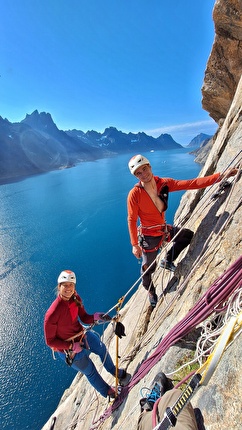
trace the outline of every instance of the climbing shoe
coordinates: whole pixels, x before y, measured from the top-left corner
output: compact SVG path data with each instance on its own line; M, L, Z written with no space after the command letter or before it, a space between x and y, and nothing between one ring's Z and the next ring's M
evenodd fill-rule
M127 372L125 369L121 369L122 373L120 378L119 376L119 385L123 387L127 385L128 385L128 384L131 379L131 374L127 373Z
M166 260L166 259L162 259L164 260L161 260L160 265L160 267L168 270L172 272L175 272L176 268L176 266L171 262Z
M168 378L166 376L163 372L159 372L156 376L153 382L153 387L148 395L140 400L141 412L145 410L149 411L153 410L153 407L156 401L167 391L173 388L174 388L172 381Z
M157 294L155 293L149 293L149 297L150 305L154 308L156 306L158 299Z

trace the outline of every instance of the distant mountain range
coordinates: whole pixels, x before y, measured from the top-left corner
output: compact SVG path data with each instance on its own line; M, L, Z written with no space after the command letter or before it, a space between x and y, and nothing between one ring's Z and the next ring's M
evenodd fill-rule
M35 111L31 115L26 115L25 119L18 123L12 123L7 120L0 117L0 183L9 182L20 179L26 176L71 167L83 161L91 161L124 153L128 153L135 154L143 151L160 150L166 150L178 148L183 148L168 134L162 134L157 138L149 136L142 132L136 133L124 133L113 127L106 128L104 132L100 133L92 130L85 133L79 130L71 130L63 131L58 129L49 113Z
M202 133L200 133L200 134L193 138L189 144L186 146L192 148L197 148L205 146L211 138L213 136Z

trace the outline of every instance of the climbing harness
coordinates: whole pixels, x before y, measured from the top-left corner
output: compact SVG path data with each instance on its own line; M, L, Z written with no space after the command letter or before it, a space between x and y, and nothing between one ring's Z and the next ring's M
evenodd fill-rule
M91 326L87 328L83 330L82 330L73 336L65 340L72 342L72 347L73 347L74 340L78 338L79 338L78 341L80 344L85 340L86 345L87 349L89 349L88 342L87 344L87 339L84 339L85 337L85 332L86 334L87 330L91 330L92 326ZM64 350L65 356L65 361L68 366L72 366L76 354L73 350L72 352L72 348L70 349L68 350Z
M172 229L172 225L168 224L157 225L153 226L145 227L140 224L137 229L138 233L138 241L140 246L145 253L150 252L158 251L163 245L171 241L170 233ZM156 246L152 248L150 248L145 236L150 236L149 231L153 229L159 229L159 236L152 236L153 239L158 238L156 239L160 238Z
M232 316L230 320L225 327L219 339L213 352L209 356L205 363L196 371L190 382L180 396L173 406L167 408L163 420L152 430L167 430L171 427L175 426L177 421L177 417L190 400L193 395L198 388L202 385L207 385L217 366L220 361L223 354L225 350L234 339L237 333L241 332L242 324L242 311L236 316ZM161 397L157 402L157 404L161 399Z
M66 340L67 341L69 341L73 343L76 338L80 338L77 340L81 343L83 339L87 330L91 330L94 325L94 323L87 328L82 330ZM68 366L71 366L73 362L75 354L72 350L64 350L65 356L65 361ZM55 354L56 350L53 348L51 348L52 352L52 357L55 361L56 359ZM87 341L86 342L87 344Z

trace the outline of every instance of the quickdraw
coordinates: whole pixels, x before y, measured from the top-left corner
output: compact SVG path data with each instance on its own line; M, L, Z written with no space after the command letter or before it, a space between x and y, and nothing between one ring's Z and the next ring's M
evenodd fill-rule
M227 180L224 181L219 184L219 186L218 191L214 193L211 197L211 199L215 199L224 193L224 192L227 188L231 186L231 182L230 182Z

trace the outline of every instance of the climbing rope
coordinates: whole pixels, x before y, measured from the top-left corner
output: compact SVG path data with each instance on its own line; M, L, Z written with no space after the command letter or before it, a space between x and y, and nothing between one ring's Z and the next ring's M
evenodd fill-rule
M137 283L138 281L139 283L139 280L143 277L141 276L138 280L137 282L136 280L136 282L131 288L125 296L125 298L128 293L129 295L129 293ZM122 397L122 394L125 395L124 390L121 394ZM132 381L130 382L133 382L133 378ZM199 209L202 210L202 208ZM194 213L193 216L195 216ZM174 237L173 241L175 239ZM149 270L149 269L150 268L146 269ZM205 196L205 193L204 194Z
M133 387L144 377L161 358L170 347L176 343L195 328L199 324L207 318L213 312L215 308L223 308L226 298L232 294L241 283L242 279L242 256L234 263L233 263L227 271L217 279L196 304L181 321L174 326L161 341L156 349L142 364L130 382L128 386L123 388L120 395L115 401L96 422L93 422L92 430L96 429L103 422L111 415L113 411L119 407Z
M242 322L242 311L236 316L232 316L225 326L219 338L216 343L216 346L205 362L195 373L192 379L173 406L167 408L163 420L152 430L167 430L170 428L175 426L177 421L177 417L190 400L197 389L202 385L207 385L217 366L225 350L230 344L238 332L241 332ZM153 410L155 414L157 404L156 404Z
M93 425L99 422L100 424L111 415L112 411L116 409L122 402L128 393L132 388L149 370L149 365L147 362L146 364L142 363L141 368L137 373L132 379L128 387L123 388L120 396L116 399L114 403L104 414L99 420L95 421L95 417L93 420ZM158 259L162 257L160 253L157 258L136 281L127 292L112 308L107 311L105 315L108 314L115 309L118 310L117 316L120 317L119 311L124 301L134 288L142 279L145 274ZM203 205L201 205L199 209L192 212L192 217L203 211L203 207L208 205L208 201L204 201ZM161 342L152 356L156 361L157 355L165 353L161 351L159 353L159 348L162 342ZM162 247L161 251L167 252L167 248L176 238L177 234L169 243ZM201 253L199 257L195 263L193 271L194 272L200 259L201 262ZM239 176L237 175L234 179L232 186L234 186ZM188 222L187 220L183 225L182 221L180 224L183 229ZM116 360L118 356L118 344L116 347ZM205 200L204 198L208 192L206 189L202 198ZM217 181L215 185L214 183L209 189L210 189L219 183ZM188 281L187 281L182 285L183 290L184 288ZM210 198L209 204L215 202ZM175 298L175 300L181 295L178 293ZM230 186L230 194L232 193L231 184ZM116 387L117 385L117 374L116 376ZM118 367L117 362L115 367ZM189 220L191 222L191 216ZM109 412L111 407L111 413ZM92 427L93 429L98 427ZM209 240L211 239L209 235ZM145 374L142 376L143 372Z
M210 351L213 350L218 338L231 317L232 316L237 316L242 310L242 285L229 298L228 302L224 305L224 309L222 311L214 313L209 319L200 324L201 329L202 327L202 332L198 340L195 355L201 367L202 364L202 359L210 354Z
M179 224L184 229L194 216L199 217L203 212L205 207L209 204L215 203L210 199L208 202L205 198L212 188L215 187L222 182L217 180L216 182L207 189L204 190L203 196L201 200L203 199L203 203L198 209L194 210L192 214L189 216L189 220L185 221L185 215L184 218ZM156 258L137 280L134 283L126 293L121 297L122 303L135 287L141 281L144 276L151 268L155 264L161 259L162 254L158 254ZM179 233L179 231L172 239L170 242L167 242L159 249L163 252L167 253L167 248L174 242L177 237ZM232 165L242 152L242 149L233 159L230 163L224 170L222 174ZM108 314L114 310L119 306L119 299L117 303L111 308L107 311L105 315ZM234 184L236 183L240 175L240 170L234 178ZM237 163L237 164L241 162L241 157Z
M167 308L164 313L159 319L159 320L154 323L158 325L159 325L161 317L162 319L162 316L164 320L164 315L166 315L169 310L174 303L180 296L181 291L184 290L185 286L188 282L189 278L190 278L192 273L196 270L199 259L201 260L201 253L197 261L196 261L192 271L190 272L190 276L186 278L185 282L181 285L181 287L178 292L173 301ZM141 339L140 344L143 343L144 345L144 340L142 337L142 341ZM202 249L203 257L204 259L205 257L205 251L204 253ZM209 236L208 241L212 239ZM204 245L204 249L206 246L206 242ZM124 297L131 291L129 289L129 291ZM137 346L139 345L136 345L136 349L137 351ZM212 231L211 236L213 233ZM142 278L142 277L143 276L139 277ZM148 337L148 332L147 335ZM200 262L201 264L201 261ZM131 353L132 355L132 352Z
M204 249L203 249L194 265L193 264L192 271L190 271L190 276L187 276L185 280L179 289L179 290L176 296L175 297L173 302L178 298L179 298L180 294L185 287L192 274L195 271L200 259L200 263L201 265L201 253L204 253L203 254L203 260L205 257L206 252L204 252ZM167 310L169 313L169 307L170 309L173 303L171 303L170 304L167 308L166 312L155 322L158 326L162 317L167 314ZM139 344L144 343L144 339L143 338ZM220 234L222 230L222 226L218 234ZM209 237L207 241L211 240L211 237ZM206 247L207 243L205 243L204 246L204 248ZM213 234L213 232L212 232L210 236L214 235ZM234 181L234 185L236 182L237 181ZM137 346L136 344L136 348L137 350ZM232 193L232 190L231 191ZM232 214L231 215L232 217ZM219 223L219 220L218 221ZM214 239L215 241L215 238ZM148 336L148 333L147 334ZM132 352L131 353L132 355Z
M159 318L158 317L154 323L154 325L155 325L159 326L161 321L170 311L170 310L174 303L180 296L185 287L190 279L192 275L196 270L198 266L199 262L201 266L202 261L206 258L206 254L209 249L207 246L208 241L214 240L213 241L217 238L214 235L214 231L212 231L207 240L204 244L203 248L200 254L195 262L190 269L190 271L189 275L185 278L184 282L180 285L175 296L172 301L168 304L167 303L167 307L163 313L160 313ZM223 228L223 224L217 234L221 234ZM144 339L143 339L139 342L144 345ZM154 329L154 326L152 326L151 329ZM146 333L146 336L148 336L148 333ZM231 214L231 218L232 216L234 214ZM137 349L137 344L136 346L136 351ZM206 246L207 250L206 252ZM219 219L218 222L219 224ZM215 228L216 230L216 225ZM131 354L132 356L132 351Z
M228 299L223 305L222 309L217 308L213 314L207 319L197 326L198 329L201 328L201 333L197 341L196 345L196 349L194 359L189 361L185 363L177 369L172 372L165 374L170 377L179 372L183 369L192 365L197 362L199 365L201 367L204 360L210 355L216 344L218 339L222 332L224 328L232 316L237 316L241 313L242 309L242 286L239 286L231 295ZM184 383L191 376L189 375L181 381L177 386L178 387Z

